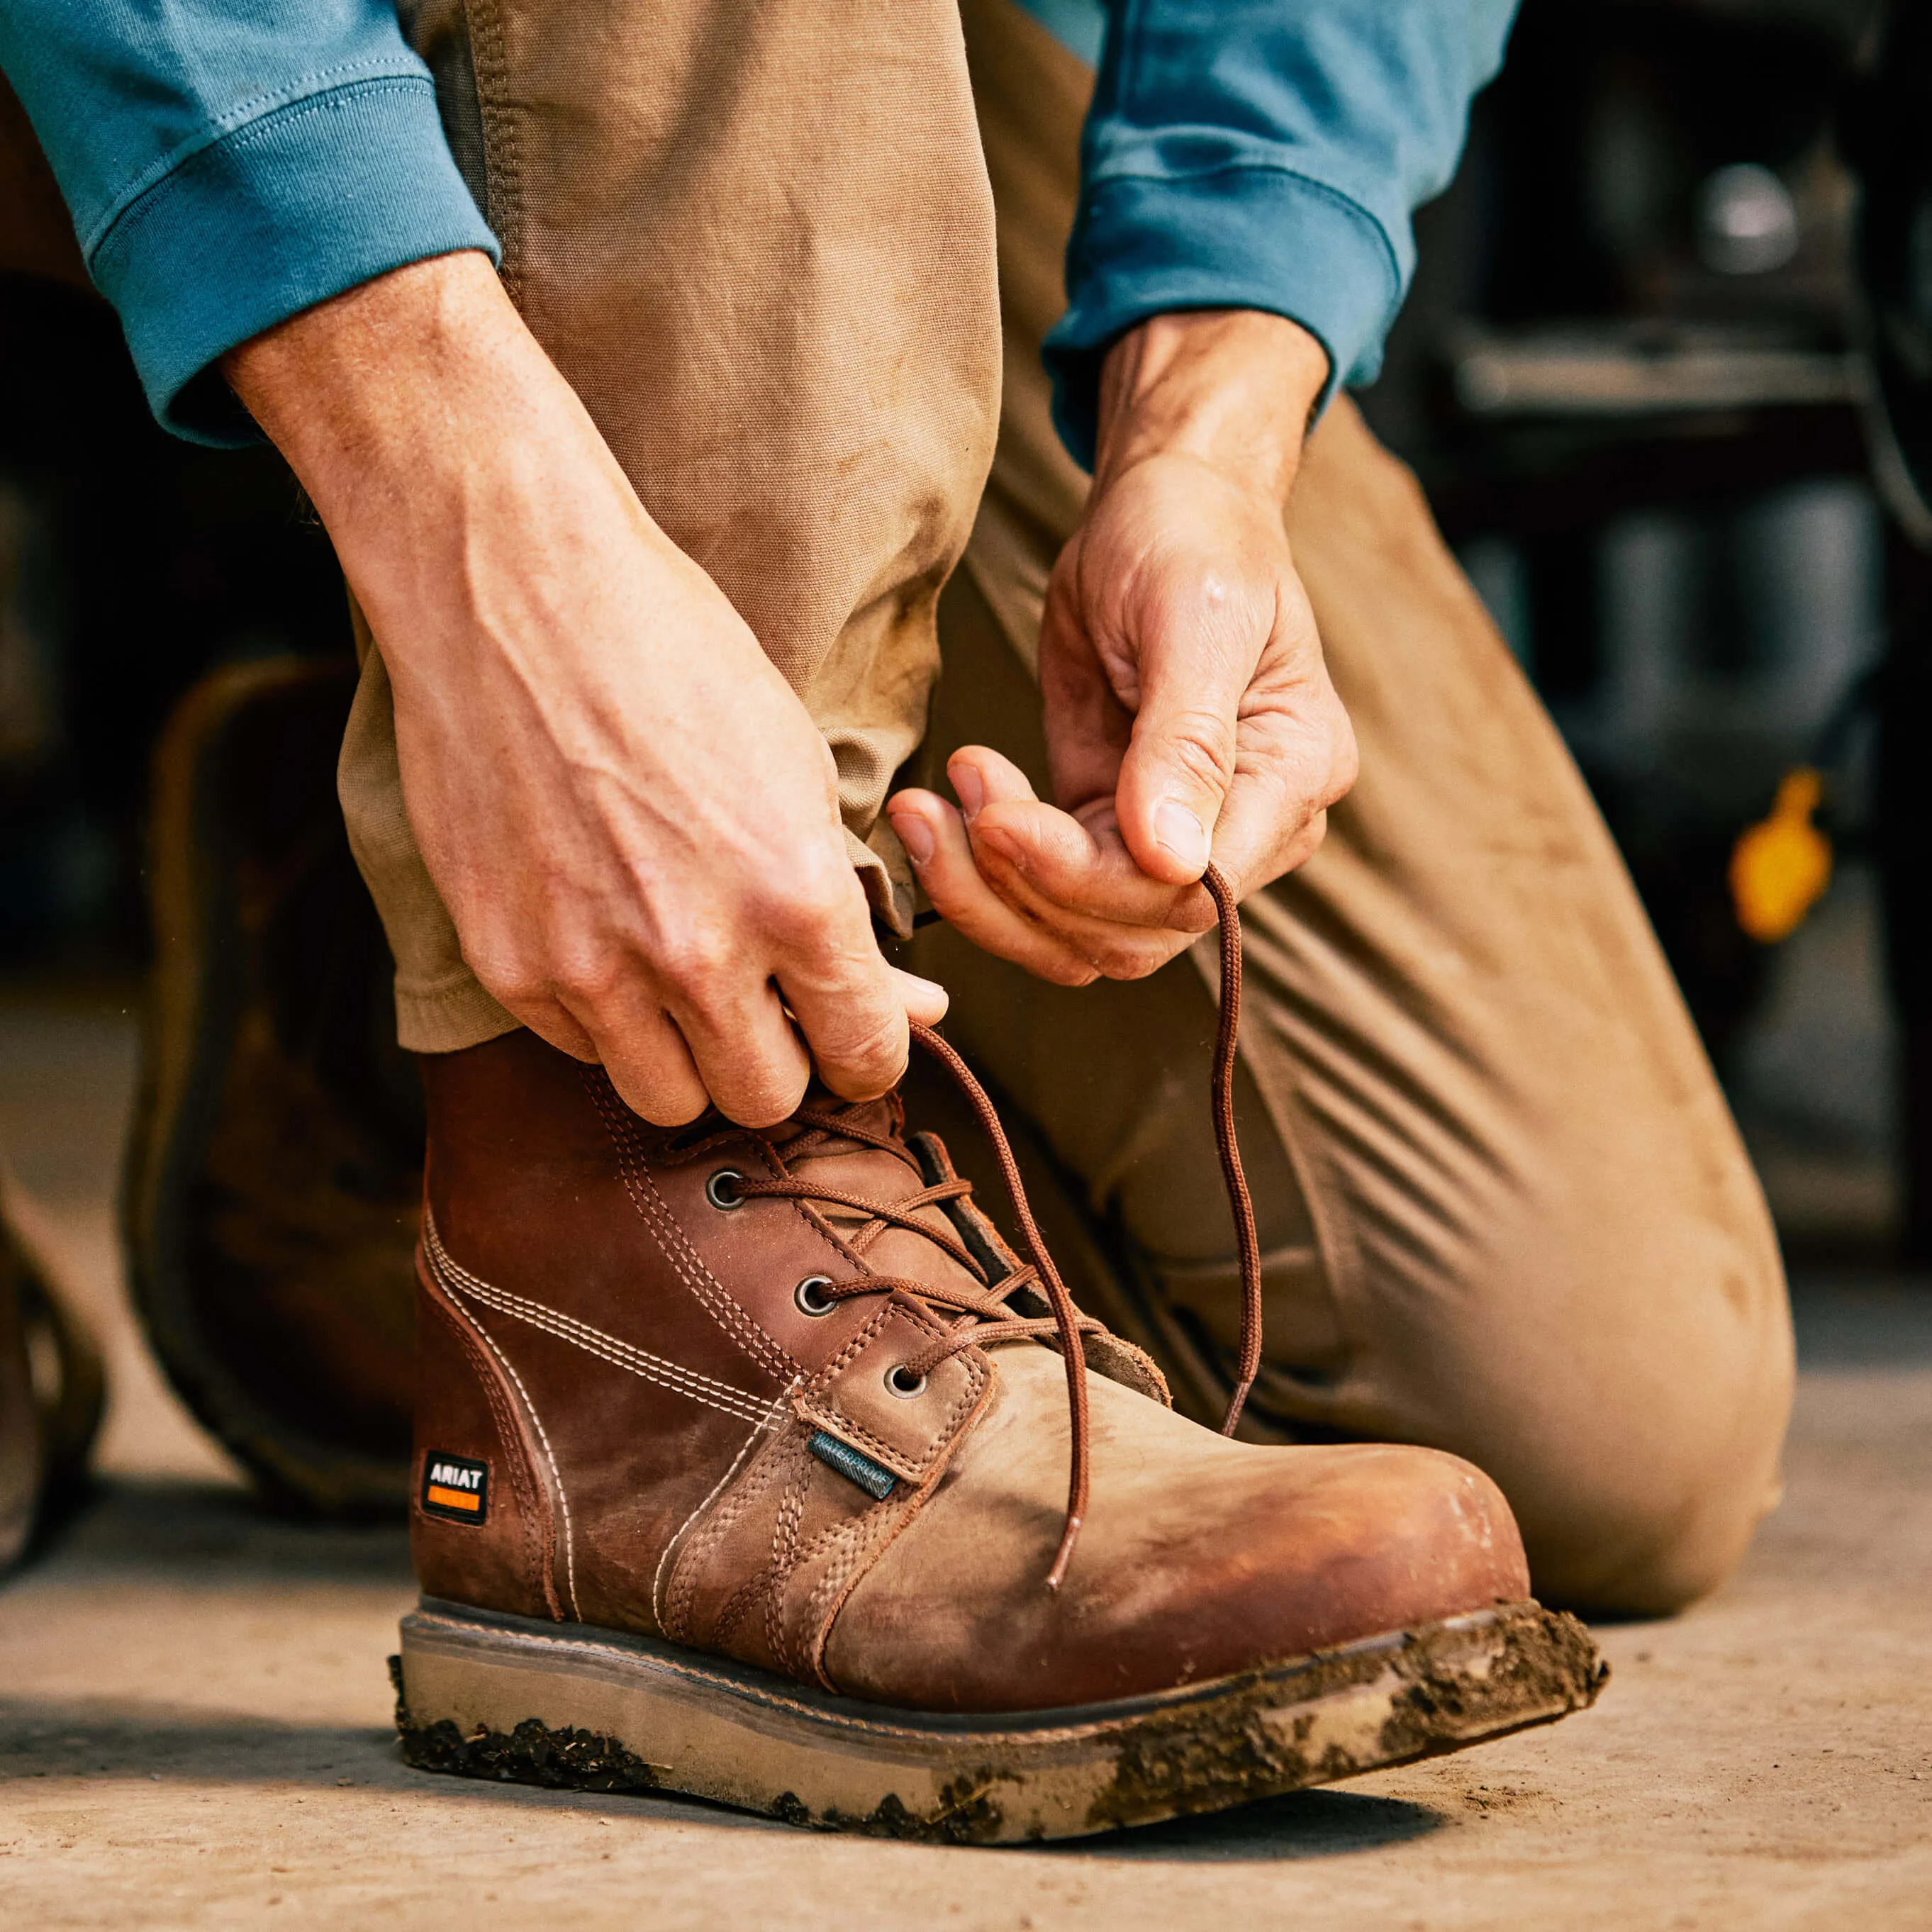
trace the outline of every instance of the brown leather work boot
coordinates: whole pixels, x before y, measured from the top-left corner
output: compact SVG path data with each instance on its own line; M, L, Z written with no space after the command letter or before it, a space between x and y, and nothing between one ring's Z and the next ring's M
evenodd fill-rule
M222 667L190 692L170 722L156 752L150 839L155 957L144 1025L142 1090L122 1196L132 1294L159 1359L188 1406L252 1472L272 1502L302 1511L400 1514L408 1496L413 1270L423 1150L421 1100L412 1067L394 1042L389 951L350 850L334 792L334 765L357 676L353 662L286 658Z
M1227 1439L1174 1414L1153 1363L1072 1310L1040 1248L1024 1264L970 1200L935 1137L905 1133L897 1099L853 1106L817 1094L782 1127L755 1133L710 1116L684 1130L655 1130L626 1110L602 1075L522 1033L424 1063L431 1125L420 1281L414 1551L424 1600L404 1622L398 1718L410 1761L429 1768L550 1784L690 1792L798 1822L976 1841L1058 1837L1218 1808L1466 1744L1587 1705L1601 1673L1581 1626L1534 1606L1510 1512L1487 1478L1448 1454L1379 1444L1261 1448Z
M0 1211L0 1573L20 1561L52 1523L80 1498L104 1405L104 1387L100 1355L91 1333L59 1294Z

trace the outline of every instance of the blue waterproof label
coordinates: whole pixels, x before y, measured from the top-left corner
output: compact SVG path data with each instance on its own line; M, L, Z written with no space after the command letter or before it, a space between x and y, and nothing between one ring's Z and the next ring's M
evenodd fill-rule
M883 1500L892 1492L897 1480L893 1473L824 1430L818 1430L810 1438L808 1447L814 1456L877 1499Z

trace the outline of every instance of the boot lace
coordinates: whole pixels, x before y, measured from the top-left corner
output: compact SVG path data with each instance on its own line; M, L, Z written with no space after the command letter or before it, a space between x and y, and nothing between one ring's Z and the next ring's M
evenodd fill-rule
M775 1150L782 1176L770 1180L736 1180L736 1196L794 1200L861 1273L845 1282L821 1281L818 1292L829 1300L892 1293L904 1294L932 1314L952 1313L942 1334L897 1371L914 1384L962 1349L1033 1339L1052 1341L1064 1358L1072 1430L1068 1498L1062 1536L1045 1583L1058 1592L1066 1575L1089 1503L1090 1423L1082 1335L1106 1333L1103 1323L1078 1310L1052 1258L1029 1204L1018 1163L992 1101L958 1052L934 1030L914 1022L910 1036L959 1088L993 1148L1029 1260L987 1288L869 1272L864 1250L889 1226L904 1228L928 1240L976 1278L985 1271L962 1240L919 1216L920 1210L969 1197L972 1184L957 1178L928 1186L892 1204L839 1190L795 1171L797 1163L834 1142L856 1142L892 1155L925 1175L902 1140L868 1129L856 1118L861 1108L802 1107L792 1118L805 1131ZM1217 908L1220 994L1211 1089L1214 1131L1239 1246L1243 1306L1235 1383L1221 1432L1233 1435L1260 1364L1262 1316L1259 1247L1251 1202L1238 1149L1232 1102L1242 980L1239 916L1233 892L1219 868L1210 866L1202 880ZM818 1210L836 1206L863 1217L857 1233L843 1236ZM1034 1318L1015 1313L1012 1298L1030 1289L1044 1298L1050 1313Z

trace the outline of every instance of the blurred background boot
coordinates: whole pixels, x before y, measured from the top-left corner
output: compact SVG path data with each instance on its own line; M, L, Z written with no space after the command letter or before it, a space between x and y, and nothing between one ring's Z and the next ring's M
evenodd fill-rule
M1853 236L1861 331L1870 377L1864 395L1874 434L1874 468L1888 508L1906 530L1922 544L1932 540L1932 7L1922 0L1896 0L1885 10L1872 65L1853 84L1838 118L1838 136L1860 190Z
M389 953L350 853L335 798L334 764L356 677L352 663L289 658L225 665L184 698L164 732L156 756L149 843L154 962L144 1025L142 1088L125 1173L122 1213L132 1292L158 1356L185 1402L282 1508L343 1515L402 1507L410 1448L413 1246L422 1174L422 1102L413 1070L394 1046Z
M57 1296L32 1258L0 1216L0 1572L16 1563L40 1531L76 1498L84 1483L87 1461L100 1418L104 1396L100 1361L92 1338Z

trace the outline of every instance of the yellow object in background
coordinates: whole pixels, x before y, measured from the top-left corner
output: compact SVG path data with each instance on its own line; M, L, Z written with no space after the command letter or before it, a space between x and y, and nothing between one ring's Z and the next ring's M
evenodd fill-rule
M1811 767L1798 767L1781 779L1770 815L1742 834L1734 850L1728 875L1738 926L1753 939L1767 944L1781 941L1793 932L1828 885L1833 863L1830 842L1811 821L1822 795L1820 774Z

